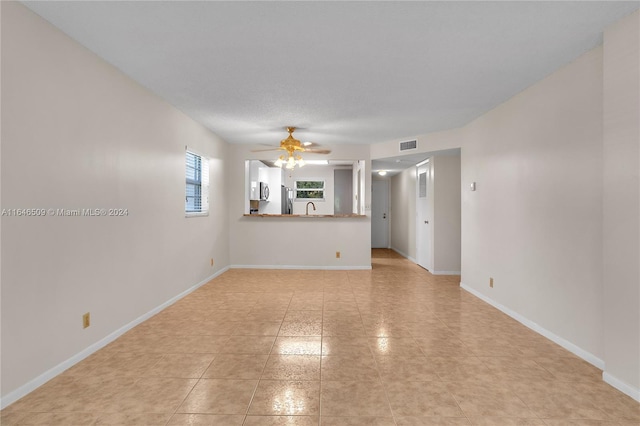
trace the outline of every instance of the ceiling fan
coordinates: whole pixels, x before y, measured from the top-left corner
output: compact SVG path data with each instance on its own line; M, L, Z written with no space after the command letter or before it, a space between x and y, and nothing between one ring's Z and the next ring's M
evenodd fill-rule
M289 134L289 136L281 141L279 147L261 150L255 150L251 152L277 151L279 150L286 151L287 155L284 154L279 156L275 163L276 167L282 167L284 164L287 169L292 169L297 165L300 167L304 166L305 162L300 154L300 153L304 152L320 154L329 154L331 151L327 149L321 149L310 147L314 144L308 142L302 143L297 139L293 137L293 133L296 129L296 127L286 127L286 130Z

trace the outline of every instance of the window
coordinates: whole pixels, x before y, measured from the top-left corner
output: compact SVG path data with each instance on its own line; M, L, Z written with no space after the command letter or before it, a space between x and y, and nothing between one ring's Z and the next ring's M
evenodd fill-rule
M299 200L323 200L324 198L325 182L322 180L301 180L295 182L295 198Z
M208 214L209 206L209 163L207 159L199 155L187 150L186 153L186 185L185 208L185 212L187 216L204 215Z

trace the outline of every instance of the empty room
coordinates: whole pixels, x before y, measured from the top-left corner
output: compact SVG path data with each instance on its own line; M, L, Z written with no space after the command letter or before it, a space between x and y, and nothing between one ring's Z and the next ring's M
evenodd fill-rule
M1 1L0 6L0 364L1 425L549 425L638 425L640 418L640 1L541 2L361 1L153 1Z

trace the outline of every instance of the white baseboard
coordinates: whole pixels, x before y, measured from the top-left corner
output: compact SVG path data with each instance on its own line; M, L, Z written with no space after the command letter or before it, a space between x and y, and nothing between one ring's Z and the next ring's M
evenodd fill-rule
M5 408L63 372L115 340L122 335L133 328L194 291L200 287L230 269L225 267L169 300L118 329L80 352L59 364L4 396L0 399L0 410Z
M353 266L330 266L322 265L324 266L288 265L230 265L229 269L270 269L305 270L368 270L372 269L370 265L368 266L363 266L359 265Z
M461 271L428 271L433 275L461 275ZM417 260L398 249L391 247L391 251L392 250L404 257L412 262L417 264Z
M603 381L613 387L637 401L640 402L640 389L630 385L619 379L609 373L605 372L605 362L591 353L560 337L549 331L532 321L513 311L474 289L461 282L460 286L465 290L508 315L529 328L561 346L586 361L603 371L602 375Z
M587 351L542 327L536 323L524 317L518 313L493 300L487 296L468 286L461 282L460 287L489 304L531 329L571 352L601 370L604 370L604 361Z
M640 403L640 389L632 386L620 380L608 373L603 372L602 377L604 382L608 384L634 399Z
M461 275L461 271L434 271L433 270L432 275Z
M413 263L417 263L417 262L414 258L403 252L393 247L391 247L391 251L392 250L409 260L413 262Z

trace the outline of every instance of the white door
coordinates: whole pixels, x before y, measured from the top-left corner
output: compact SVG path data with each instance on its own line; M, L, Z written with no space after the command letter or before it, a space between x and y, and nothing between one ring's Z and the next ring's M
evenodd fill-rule
M372 180L371 233L371 244L372 248L389 248L389 181L385 180Z
M431 184L432 175L431 170L431 162L428 161L417 166L416 198L416 260L419 265L428 270L432 270L432 254L431 249L432 245L431 222L429 203L429 198L432 197L431 190L433 187Z
M355 197L356 205L355 213L359 215L360 215L364 214L362 208L362 200L361 202L362 196L362 188L361 175L361 171L362 170L358 169L357 174L356 188L357 188Z

